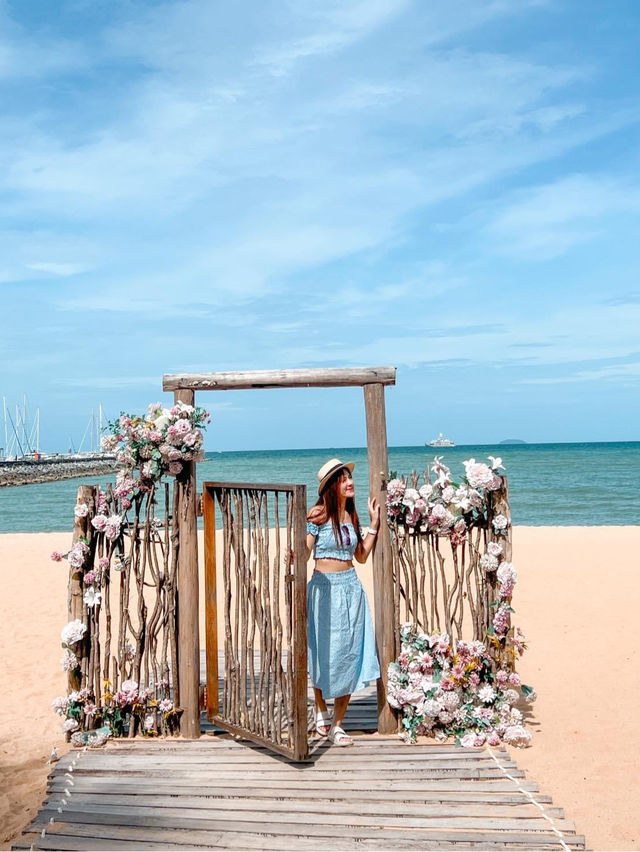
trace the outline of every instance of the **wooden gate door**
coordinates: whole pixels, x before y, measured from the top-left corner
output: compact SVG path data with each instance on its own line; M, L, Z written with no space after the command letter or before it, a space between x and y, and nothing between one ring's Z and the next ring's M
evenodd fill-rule
M308 759L307 697L306 526L306 487L301 485L270 485L222 482L205 482L203 488L203 508L205 532L205 581L207 712L209 720L233 734L260 744L298 761ZM216 528L221 532L216 542Z

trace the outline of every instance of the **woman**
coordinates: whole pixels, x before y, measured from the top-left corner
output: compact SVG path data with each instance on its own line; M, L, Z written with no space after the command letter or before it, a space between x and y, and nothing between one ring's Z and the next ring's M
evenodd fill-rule
M372 623L366 595L353 565L353 558L363 564L373 548L380 524L380 508L376 499L369 499L368 506L371 522L366 535L362 536L354 499L353 462L343 463L338 459L331 459L318 471L319 499L308 514L307 535L308 558L314 552L315 569L308 587L308 653L310 678L314 688L317 732L339 746L353 745L352 738L343 731L342 722L352 693L380 676ZM333 719L326 705L327 698L334 698Z

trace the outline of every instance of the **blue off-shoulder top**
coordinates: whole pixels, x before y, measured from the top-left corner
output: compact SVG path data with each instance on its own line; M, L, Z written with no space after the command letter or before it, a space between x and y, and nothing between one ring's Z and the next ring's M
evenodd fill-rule
M342 547L337 543L331 520L321 525L317 525L311 522L307 522L307 533L315 536L314 559L334 559L344 561L352 561L358 542L354 526L350 523L341 524L343 543Z

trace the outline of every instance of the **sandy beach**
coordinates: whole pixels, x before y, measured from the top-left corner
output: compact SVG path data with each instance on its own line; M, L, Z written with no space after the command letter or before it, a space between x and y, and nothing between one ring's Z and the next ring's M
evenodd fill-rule
M518 668L525 682L534 686L539 695L528 724L535 738L529 750L515 750L515 759L586 836L588 847L598 849L640 849L640 794L634 780L640 766L632 713L640 696L640 676L631 654L639 638L640 585L636 577L640 547L640 526L630 527L518 527L514 529L514 562L520 579L514 596L515 622L526 632L530 645ZM0 717L0 845L6 849L36 812L44 795L51 746L65 749L58 718L50 709L52 699L65 691L65 678L60 669L60 629L66 622L66 563L55 564L48 557L53 550L67 550L71 533L5 534L0 536L0 565L3 592L0 602L0 688L3 702ZM365 565L360 572L372 602L370 567Z

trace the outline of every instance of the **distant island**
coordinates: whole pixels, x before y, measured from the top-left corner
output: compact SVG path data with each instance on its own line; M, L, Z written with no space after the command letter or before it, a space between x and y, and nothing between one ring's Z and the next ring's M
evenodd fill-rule
M500 445L521 445L526 444L529 442L519 439L506 439L499 442Z

